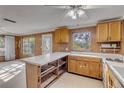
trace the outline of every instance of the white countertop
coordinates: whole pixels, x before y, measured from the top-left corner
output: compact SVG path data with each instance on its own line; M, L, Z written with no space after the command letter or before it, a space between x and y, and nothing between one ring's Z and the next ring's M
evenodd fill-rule
M27 58L19 59L22 61L33 64L42 65L43 65L56 60L68 55L73 56L77 56L90 57L103 58L101 59L110 58L123 58L123 56L118 54L113 54L103 53L99 53L85 52L55 52L53 53L44 55L36 56Z
M32 64L37 65L45 65L46 64L57 60L68 55L70 53L62 52L57 52L53 53L44 55L37 56L26 58L20 59L21 61Z
M104 59L109 58L118 58L122 59L123 57L123 56L119 54L115 54L101 53L84 52L56 52L54 53L43 55L32 57L20 59L20 60L25 62L28 63L36 65L44 65L48 63L52 62L61 58L69 55L72 56L77 56L90 57L94 57L101 58L103 61L104 62L108 64L110 68L114 73L120 82L124 85L124 77L121 77L124 76L124 72L123 75L121 74L123 73L119 73L119 71L114 67L117 66L115 67L120 67L120 65L123 69L124 67L124 63L114 62L109 62Z
M110 69L118 80L124 88L124 63L116 62L110 62L106 61L106 62L108 65Z

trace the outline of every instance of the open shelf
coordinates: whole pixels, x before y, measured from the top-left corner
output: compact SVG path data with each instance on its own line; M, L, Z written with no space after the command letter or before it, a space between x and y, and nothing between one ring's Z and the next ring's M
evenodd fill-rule
M53 62L47 64L43 66L41 66L41 74L40 79L41 77L41 82L40 87L46 87L51 83L62 74L67 70L65 70L66 66L67 61L66 63L67 58L64 57L64 58L57 60Z
M49 76L51 77L49 78L43 82L41 84L42 89L43 88L49 85L52 81L56 79L58 77L55 75L51 75L53 76Z
M49 72L50 71L51 71L57 67L50 65L45 65L47 66L42 66L41 69L41 75L42 75Z
M47 70L42 73L41 72L41 77L43 77L52 72L56 70L57 68L54 66L51 67L51 68Z
M65 64L67 63L64 61L60 61L59 64L58 68L59 67L60 67L64 65Z
M65 71L66 70L62 70L62 69L58 71L58 75L60 75L64 73Z

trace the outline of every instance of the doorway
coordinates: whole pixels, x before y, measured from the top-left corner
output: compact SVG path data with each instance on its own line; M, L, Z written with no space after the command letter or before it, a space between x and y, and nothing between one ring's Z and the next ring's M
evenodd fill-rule
M52 34L44 34L46 35L42 35L42 54L47 54L52 53Z

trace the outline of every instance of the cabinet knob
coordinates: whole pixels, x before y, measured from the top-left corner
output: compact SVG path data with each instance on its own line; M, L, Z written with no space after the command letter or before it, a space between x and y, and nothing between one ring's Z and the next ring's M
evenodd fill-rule
M82 65L80 65L80 68L82 68Z

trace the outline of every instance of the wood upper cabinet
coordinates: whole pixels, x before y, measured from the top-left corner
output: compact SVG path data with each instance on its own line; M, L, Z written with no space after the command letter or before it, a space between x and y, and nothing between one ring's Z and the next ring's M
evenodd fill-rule
M109 41L121 41L121 21L112 21L114 22L110 22L109 25Z
M54 39L55 43L60 43L61 42L60 37L60 30L58 29L57 28L54 35Z
M68 63L68 71L71 72L78 74L87 76L99 79L102 79L102 66L101 59L97 58L87 57L71 56L69 56Z
M100 23L102 24L98 24L97 27L97 41L100 42L106 42L108 39L108 24L106 23Z
M69 29L65 28L58 28L60 29L56 29L55 34L55 43L69 43Z
M121 21L111 21L113 22L99 23L97 26L97 41L100 42L117 42L121 41Z

